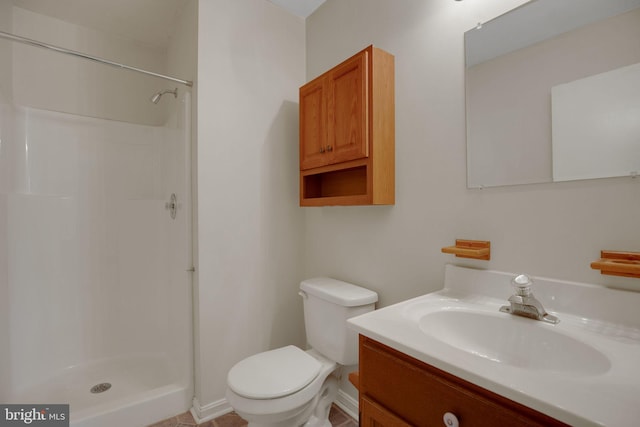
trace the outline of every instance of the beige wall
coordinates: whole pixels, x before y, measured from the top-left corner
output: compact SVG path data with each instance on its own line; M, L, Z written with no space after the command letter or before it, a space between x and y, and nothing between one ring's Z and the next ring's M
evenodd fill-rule
M450 263L603 284L612 284L637 289L637 280L602 276L588 265L599 256L600 249L639 250L640 180L628 178L470 190L466 189L466 170L463 32L524 2L518 0L452 1L328 0L307 22L307 77L312 78L370 43L395 54L396 79L396 205L388 207L333 207L305 209L305 276L327 275L365 286L379 293L381 307L442 288L444 265ZM465 261L440 252L441 247L453 244L455 238L490 240L492 244L492 261ZM505 298L512 291L505 288Z
M326 275L360 284L380 293L380 307L441 288L445 263L457 260L439 251L457 238L488 239L493 243L492 262L458 262L462 264L600 283L630 284L629 280L602 277L588 267L602 247L632 249L640 237L634 226L639 209L640 182L620 179L479 190L466 190L463 32L520 4L523 0L494 0L487 2L355 0L330 0L306 21L306 56L305 51L305 24L263 0L199 0L198 177L198 279L196 311L196 410L203 418L227 409L224 399L227 369L247 355L286 344L304 345L302 308L297 296L298 281L305 277ZM372 43L396 55L396 113L397 203L392 207L298 208L297 87ZM344 382L343 386L353 397L354 391ZM596 227L601 221L609 227Z
M391 207L333 207L305 209L305 275L328 274L368 286L380 293L382 306L441 287L444 263L461 261L439 252L441 247L452 244L455 238L487 239L492 241L492 260L488 262L464 262L484 267L597 283L635 286L632 280L602 276L588 266L603 248L634 250L640 240L640 228L633 224L640 209L640 181L628 178L520 186L470 191L465 186L465 150L463 33L480 21L484 21L523 3L515 0L494 0L481 3L445 1L440 2L368 0L330 0L307 20L307 77L311 78L371 42L395 55L396 75L396 205Z
M199 0L198 79L198 280L196 310L196 401L194 407L201 417L208 417L228 408L224 397L227 373L231 366L250 354L289 344L304 345L302 306L297 291L301 278L303 233L302 212L298 207L298 87L304 83L304 21L264 0Z
M0 342L9 343L9 314L10 310L8 304L9 299L8 276L7 219L7 205L6 190L9 174L5 165L8 160L0 142L0 189ZM0 40L0 141L8 139L9 135L9 126L11 122L13 113L8 104L11 98L12 64L10 42ZM0 350L0 396L6 396L9 390L10 380L10 366L8 362L10 356L9 345L1 345ZM0 31L11 32L12 26L10 5L5 2L0 2Z
M307 20L307 78L311 79L371 43L394 54L396 70L396 205L386 207L333 207L305 209L305 276L326 275L360 284L379 293L381 307L439 289L443 284L444 264L450 263L631 288L637 289L637 280L603 276L589 267L590 262L599 257L600 249L639 250L640 180L628 178L470 190L466 189L466 161L463 33L469 29L523 3L519 0L493 0L485 2L356 0L329 0ZM465 261L440 252L440 247L452 245L456 238L490 240L492 247L491 261ZM343 381L343 386L352 396L356 392ZM512 291L505 288L505 298Z
M176 87L160 79L38 48L13 42L13 93L15 103L36 108L145 124L162 125L166 119L168 112L166 103L150 107L149 98L155 92L161 89ZM167 72L167 50L77 25L13 6L13 32L18 35L128 65L161 73ZM47 64L47 68L40 65Z
M11 85L12 79L12 65L11 42L0 38L0 58L3 58L0 62L0 100L10 100L12 96L12 89ZM0 4L0 30L5 32L12 33L12 7L10 3L2 1Z

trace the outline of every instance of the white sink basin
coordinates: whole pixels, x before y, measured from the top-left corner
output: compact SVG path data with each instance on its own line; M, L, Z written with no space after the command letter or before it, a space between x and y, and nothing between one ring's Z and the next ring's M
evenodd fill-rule
M444 289L349 319L348 323L355 331L426 363L571 425L620 427L638 424L640 417L640 310L640 293L617 291L599 286L535 277L533 291L547 311L560 319L560 323L553 324L500 312L513 290L510 283L515 274L465 268L447 265Z
M419 318L418 324L421 331L434 338L455 348L497 363L501 363L524 369L553 371L566 374L593 375L601 374L610 369L611 364L608 358L594 347L557 330L553 325L503 313L492 313L467 310L445 309L426 314Z

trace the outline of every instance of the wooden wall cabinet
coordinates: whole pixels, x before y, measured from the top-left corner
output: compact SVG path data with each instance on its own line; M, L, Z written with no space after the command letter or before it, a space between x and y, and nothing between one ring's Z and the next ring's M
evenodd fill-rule
M395 204L395 111L394 88L394 56L380 49L370 46L300 88L300 206Z
M566 424L534 410L461 379L368 338L360 335L360 365L359 369L360 413L361 427L407 427L412 426L423 427L446 426L443 418L446 412L456 417L460 427L507 426L537 427L566 426Z

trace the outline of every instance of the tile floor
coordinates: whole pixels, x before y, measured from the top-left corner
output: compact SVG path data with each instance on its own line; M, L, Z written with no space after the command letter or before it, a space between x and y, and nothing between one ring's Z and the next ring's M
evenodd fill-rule
M189 412L162 421L147 427L247 427L247 422L233 412L222 416L210 421L197 425ZM333 427L357 427L358 423L337 406L333 405L331 409L329 419Z

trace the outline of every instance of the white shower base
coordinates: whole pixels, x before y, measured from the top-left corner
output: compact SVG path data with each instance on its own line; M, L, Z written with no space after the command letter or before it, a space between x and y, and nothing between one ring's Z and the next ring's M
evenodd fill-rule
M191 405L192 392L190 386L179 383L166 358L158 356L138 355L102 360L68 368L39 384L34 385L14 396L11 400L17 403L33 403L70 404L71 427L144 426L186 411ZM91 387L102 383L111 383L111 388L101 393L91 393Z

